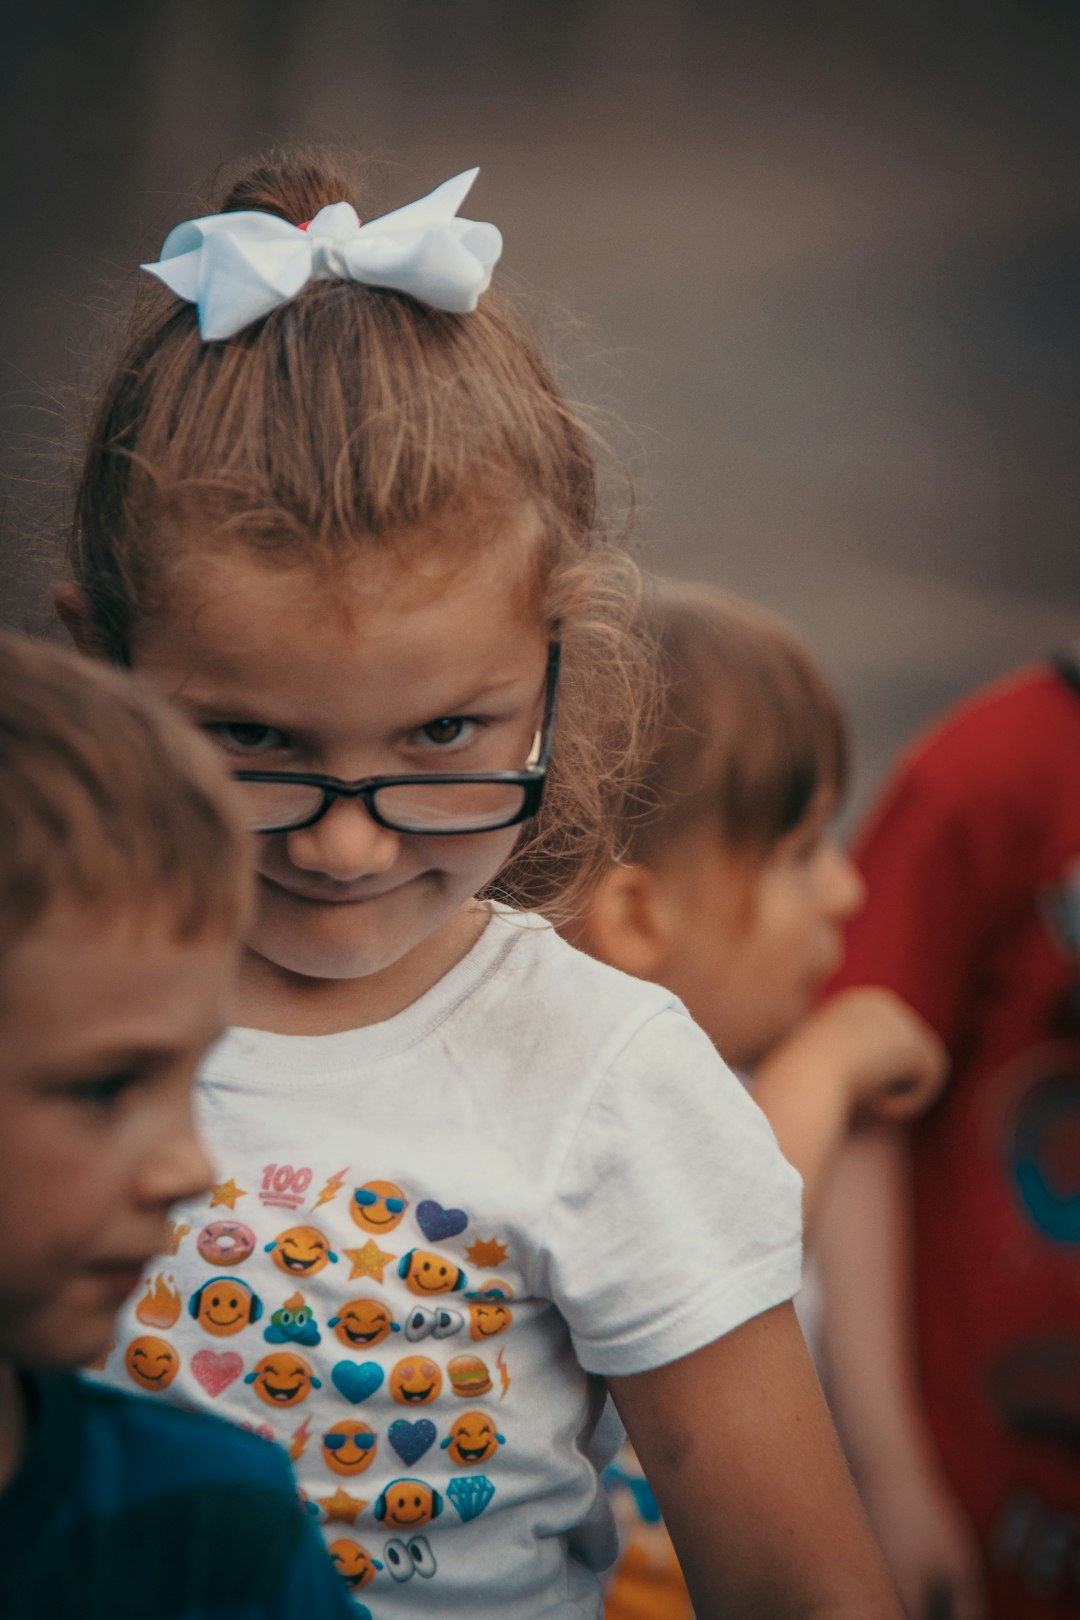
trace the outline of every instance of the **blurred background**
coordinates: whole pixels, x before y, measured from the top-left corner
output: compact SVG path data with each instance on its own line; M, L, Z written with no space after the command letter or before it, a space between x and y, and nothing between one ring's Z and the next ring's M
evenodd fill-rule
M104 0L39 0L6 16L2 67L6 154L0 386L4 620L40 626L65 488L62 437L74 387L90 370L139 260L153 258L168 227L193 213L216 164L275 141L344 141L380 158L378 211L409 199L464 167L482 166L468 211L502 226L509 284L527 290L576 392L609 410L639 488L641 528L653 567L730 585L793 618L839 685L857 727L856 806L864 801L892 752L945 703L968 687L1080 635L1080 573L1076 545L1080 216L1080 9L1073 1L723 4L716 0Z

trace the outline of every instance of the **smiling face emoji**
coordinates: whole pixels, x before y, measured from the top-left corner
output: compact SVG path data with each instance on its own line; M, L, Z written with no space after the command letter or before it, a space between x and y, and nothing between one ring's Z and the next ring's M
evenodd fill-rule
M376 1518L386 1523L387 1527L405 1531L415 1530L438 1516L442 1509L442 1500L438 1492L423 1482L413 1479L400 1479L391 1483L378 1498L374 1509Z
M260 1359L253 1371L245 1376L245 1383L252 1384L259 1397L268 1405L286 1407L294 1406L307 1398L313 1388L321 1388L321 1382L313 1373L307 1361L301 1356L288 1352L278 1352Z
M400 1361L394 1366L389 1379L389 1386L393 1399L400 1404L425 1404L436 1399L442 1387L442 1374L436 1363L425 1357L412 1356Z
M475 1341L487 1339L494 1336L508 1328L512 1321L512 1313L508 1305L502 1300L477 1301L470 1305L470 1338Z
M415 1249L409 1251L399 1263L398 1272L411 1292L421 1297L427 1297L457 1291L464 1288L466 1281L465 1273L451 1261L435 1253Z
M262 1313L261 1303L250 1287L234 1278L227 1277L207 1282L192 1295L189 1305L190 1313L205 1331L218 1336L235 1334L258 1319Z
M441 1443L441 1448L447 1451L449 1461L460 1466L473 1466L486 1462L495 1455L504 1438L497 1430L493 1420L481 1411L471 1411L463 1414L452 1423L448 1438Z
M336 1473L348 1476L355 1476L365 1471L375 1459L377 1448L377 1437L368 1424L355 1420L343 1420L324 1433L322 1440L322 1457L327 1466Z
M151 1391L160 1391L168 1388L176 1376L180 1364L178 1354L170 1343L156 1336L143 1335L130 1342L125 1353L124 1362L128 1374L141 1388Z
M274 1262L285 1274L297 1276L312 1276L323 1270L327 1264L337 1261L337 1256L332 1250L328 1239L317 1227L301 1225L283 1231L270 1243L265 1246L267 1252L272 1253Z
M390 1232L398 1226L409 1203L399 1186L389 1181L373 1180L354 1191L350 1204L350 1213L356 1225L366 1232L374 1234Z
M383 1565L373 1558L362 1545L347 1538L341 1538L329 1544L327 1550L339 1574L352 1590L358 1590L368 1585L374 1578L376 1571L382 1569Z
M336 1316L331 1318L329 1324L334 1330L340 1342L351 1348L365 1348L380 1343L392 1333L400 1330L387 1306L380 1301L370 1298L359 1298L344 1305Z

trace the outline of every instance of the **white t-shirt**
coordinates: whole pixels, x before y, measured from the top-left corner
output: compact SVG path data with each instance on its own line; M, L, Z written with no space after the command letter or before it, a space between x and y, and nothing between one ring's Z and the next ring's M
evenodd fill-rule
M619 1437L604 1413L604 1375L641 1372L692 1352L798 1291L800 1266L800 1189L763 1116L676 999L579 954L538 919L498 911L471 952L408 1010L379 1025L317 1038L234 1030L209 1056L201 1082L201 1125L218 1167L215 1191L178 1212L172 1253L156 1262L122 1320L105 1376L227 1415L289 1449L302 1490L358 1600L379 1620L599 1615L598 1572L615 1556L614 1526L596 1475ZM701 1399L739 1398L720 1389Z

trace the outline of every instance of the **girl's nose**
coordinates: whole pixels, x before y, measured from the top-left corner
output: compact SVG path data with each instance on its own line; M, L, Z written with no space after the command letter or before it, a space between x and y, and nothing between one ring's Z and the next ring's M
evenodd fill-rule
M296 868L318 874L339 882L348 882L389 871L397 860L400 850L400 835L374 821L360 800L338 799L318 822L285 835L289 859Z
M825 896L826 908L831 918L840 923L846 922L863 908L866 897L866 886L863 877L846 853L836 846L829 846Z

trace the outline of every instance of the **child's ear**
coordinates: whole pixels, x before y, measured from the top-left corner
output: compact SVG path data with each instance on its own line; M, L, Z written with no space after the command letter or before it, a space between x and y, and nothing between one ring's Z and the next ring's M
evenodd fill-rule
M662 971L672 947L675 912L669 901L666 885L661 875L640 864L626 863L611 866L596 889L579 937L582 947L610 965L639 978L656 979Z
M54 587L53 600L55 609L76 648L87 656L100 656L100 649L94 634L90 608L82 587L70 580Z

